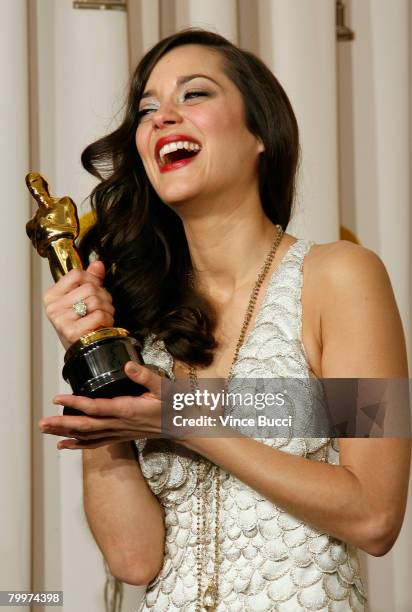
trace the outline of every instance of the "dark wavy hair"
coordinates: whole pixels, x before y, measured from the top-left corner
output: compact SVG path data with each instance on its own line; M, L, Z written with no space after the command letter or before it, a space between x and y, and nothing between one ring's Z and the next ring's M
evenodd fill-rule
M300 150L297 122L288 97L275 77L262 61L251 53L237 47L221 36L201 29L187 29L161 40L142 58L132 77L123 122L116 130L88 146L81 155L83 167L100 180L91 195L91 203L97 220L81 241L79 249L84 264L88 263L89 254L94 250L106 266L105 286L111 292L116 313L115 324L127 328L141 343L149 333L164 341L167 350L176 358L192 365L209 365L213 359L215 318L213 310L205 298L192 287L190 281L191 261L183 224L177 214L161 201L149 181L136 148L135 135L138 124L139 101L151 72L159 59L176 47L190 44L203 45L219 53L222 60L222 69L237 87L242 96L248 130L263 141L265 149L260 155L258 168L260 197L264 212L270 220L286 229L291 216L295 192L295 182Z

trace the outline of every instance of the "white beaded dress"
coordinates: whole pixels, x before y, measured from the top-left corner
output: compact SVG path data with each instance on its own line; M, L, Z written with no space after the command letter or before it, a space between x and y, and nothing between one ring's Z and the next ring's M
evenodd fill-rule
M220 537L221 559L218 612L296 612L307 611L334 612L364 612L366 598L356 549L304 523L276 506L232 475L221 470L221 486ZM147 587L145 597L135 612L194 612L197 593L196 564L196 523L197 501L196 462L190 452L165 440L136 440L140 466L149 486L164 508L166 531L164 563L158 575ZM242 347L234 369L234 378L313 377L301 339L302 317L301 293L304 257L314 242L302 238L291 245L271 277L255 322ZM266 438L259 441L282 451L333 464L339 464L339 451L337 438ZM145 363L163 367L173 379L173 359L161 342L149 337L142 352ZM206 585L213 576L214 549L212 512L207 546ZM205 479L209 508L214 508L211 469ZM309 397L307 403L299 406L299 410L311 413Z

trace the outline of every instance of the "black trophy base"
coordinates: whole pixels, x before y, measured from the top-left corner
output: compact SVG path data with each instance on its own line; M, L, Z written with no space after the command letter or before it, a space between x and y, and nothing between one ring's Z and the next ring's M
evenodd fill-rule
M64 378L70 385L74 394L94 398L109 398L128 395L138 396L144 393L147 389L131 380L124 371L125 364L129 361L134 361L142 365L142 359L136 340L128 335L117 335L114 327L112 336L104 334L99 331L95 332L96 341L92 341L93 337L89 337L86 346L79 343L70 347L65 357L65 363L62 374ZM83 412L70 407L64 407L63 414L84 416Z

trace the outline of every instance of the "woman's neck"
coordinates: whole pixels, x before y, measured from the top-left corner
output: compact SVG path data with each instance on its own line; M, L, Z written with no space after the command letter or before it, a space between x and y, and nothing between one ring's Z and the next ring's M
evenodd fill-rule
M258 206L235 206L230 210L226 204L224 208L213 206L214 214L210 207L207 215L187 218L182 218L193 264L195 281L200 290L214 301L221 303L228 301L239 289L253 282L264 261L276 234L276 230L273 224L264 213L259 201Z

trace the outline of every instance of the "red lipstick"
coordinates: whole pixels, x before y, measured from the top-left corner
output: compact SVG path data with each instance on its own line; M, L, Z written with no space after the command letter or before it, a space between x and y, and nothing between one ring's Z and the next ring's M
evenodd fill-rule
M165 163L162 163L160 156L160 150L166 145L175 142L188 142L196 144L201 147L201 143L196 139L186 134L170 134L159 139L155 146L155 157L161 173L182 167L194 160L198 152L193 151L193 155L184 156L179 159ZM186 147L183 151L187 151ZM178 149L180 152L182 149Z

